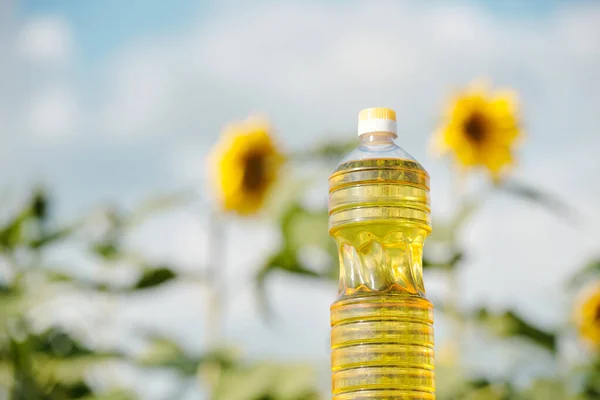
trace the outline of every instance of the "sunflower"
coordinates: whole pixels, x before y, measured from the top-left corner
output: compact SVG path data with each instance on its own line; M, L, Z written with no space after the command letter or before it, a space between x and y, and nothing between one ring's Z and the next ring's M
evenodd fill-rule
M277 179L284 158L272 138L270 125L264 119L250 118L244 121L227 126L223 132L222 137L212 150L209 159L209 169L212 173L213 182L221 207L226 211L230 211L242 215L251 215L260 210L272 185Z
M581 338L586 342L596 349L600 349L600 281L598 281L583 290L576 304L574 312L575 316L575 321Z
M482 83L474 83L452 100L447 110L443 124L434 137L434 145L441 153L453 152L458 164L466 168L470 168L479 166L486 168L495 180L499 179L502 173L514 164L513 150L521 135L517 117L517 103L515 93L508 91L497 91L490 93Z

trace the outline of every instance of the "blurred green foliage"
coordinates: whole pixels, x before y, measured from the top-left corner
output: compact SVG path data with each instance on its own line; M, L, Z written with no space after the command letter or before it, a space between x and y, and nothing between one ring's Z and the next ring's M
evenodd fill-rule
M312 366L266 362L248 363L233 350L213 349L204 354L191 355L172 339L149 334L141 333L148 345L140 356L116 351L109 351L91 346L84 337L94 332L85 332L83 337L76 336L70 329L56 324L36 329L34 310L61 296L67 287L76 290L83 296L100 293L106 296L131 295L177 281L203 281L202 271L195 275L182 274L176 266L152 263L126 246L127 236L146 219L162 211L185 203L190 197L187 192L155 198L128 212L114 208L104 209L100 216L95 215L70 224L60 225L52 218L53 204L45 191L37 188L27 201L0 225L0 258L5 269L0 276L0 398L15 400L44 400L87 399L123 400L139 398L131 388L110 387L96 387L90 382L89 372L99 368L111 368L123 364L142 369L172 370L183 381L199 382L212 389L212 399L255 399L304 400L318 398ZM73 269L56 268L44 258L48 250L57 245L79 245L83 242L90 255L108 268L133 268L137 275L128 285L119 285L83 278ZM90 235L85 232L100 218L103 228L99 235ZM175 399L182 397L183 391L168 397Z
M53 203L44 190L36 189L25 203L0 222L0 258L5 269L0 276L0 398L24 400L59 399L135 399L138 395L129 388L104 386L96 387L89 378L89 371L106 366L125 364L136 368L173 371L181 380L183 387L191 381L211 390L210 398L217 400L306 400L324 398L318 387L314 365L245 360L236 348L212 348L201 354L193 354L174 339L146 332L141 333L147 345L144 351L136 355L94 347L67 327L56 325L37 327L32 311L60 295L66 286L84 295L100 293L107 296L133 295L179 281L202 282L208 278L203 270L194 274L184 273L176 265L156 264L127 248L127 237L144 221L162 211L185 203L191 198L187 192L154 198L129 211L113 207L105 208L100 215L103 227L100 234L89 235L86 230L98 215L65 224L58 223L52 215ZM316 280L335 281L338 275L337 249L328 234L327 209L308 206L302 197L304 191L283 188L280 193L287 195L275 217L281 238L279 245L256 272L256 293L268 317L269 311L268 283L272 274L279 273ZM587 400L600 398L600 357L592 354L569 372L531 379L525 384L507 379L476 376L458 362L438 362L437 372L438 400L552 400L557 399ZM564 333L561 327L541 328L514 310L464 310L442 299L433 299L438 312L488 333L501 342L522 341L546 353L557 371L565 371L559 344ZM436 219L435 230L428 240L423 265L426 270L453 276L468 264L469 249L463 247L457 237L463 226L474 217L485 200L484 196L464 200L454 216L446 221ZM108 268L133 268L137 277L127 284L114 284L82 277L73 270L54 268L46 259L47 251L64 243L83 243L89 255ZM540 190L510 181L498 187L505 192L539 205L562 217L573 218L569 207ZM325 176L355 143L325 143L292 156L292 161L312 162L326 169ZM600 261L594 260L575 273L569 286L572 291L600 273ZM310 249L318 249L324 256L325 264L313 266L303 254ZM287 184L298 187L298 180L290 179ZM169 398L179 399L184 392L177 392Z

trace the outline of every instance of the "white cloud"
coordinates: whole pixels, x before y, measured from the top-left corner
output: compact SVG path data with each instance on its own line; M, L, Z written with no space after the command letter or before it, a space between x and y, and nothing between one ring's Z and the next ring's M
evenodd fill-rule
M114 82L116 87L106 105L116 122L115 132L138 130L138 140L148 135L171 135L170 126L183 127L182 131L201 128L212 133L204 136L212 137L229 118L244 118L246 112L267 111L286 123L287 138L297 145L313 139L325 129L341 131L352 128L356 110L368 104L386 104L397 108L401 128L430 129L441 97L451 89L479 76L488 76L502 84L512 85L525 94L527 102L540 108L561 107L560 99L588 86L582 80L594 74L600 57L598 42L589 39L600 35L596 6L576 8L550 21L497 19L480 9L464 5L431 6L414 3L352 3L340 8L334 4L266 3L259 7L227 9L194 30L169 38L152 38L152 43L137 48L115 62ZM597 103L600 91L588 90L584 104ZM573 119L555 112L555 123L568 125ZM409 144L421 146L422 138L406 137ZM553 96L531 93L553 89Z
M147 54L142 51L129 54L114 67L109 96L110 100L104 112L100 117L99 126L105 127L108 131L127 139L138 139L151 134L153 125L160 121L168 109L168 102L174 98L171 92L172 81L178 78L173 76L165 64L169 58L151 51Z
M79 111L74 94L66 88L61 86L56 85L41 90L39 93L34 93L31 99L26 115L26 121L30 131L40 136L55 137L67 135L72 133L79 117Z
M563 18L559 20L557 29L559 34L564 38L564 42L568 43L573 52L578 53L582 55L596 58L600 57L600 46L597 39L600 28L600 7L592 3L581 5L579 8L572 10L567 9Z
M62 17L47 15L31 19L25 25L20 33L18 40L19 49L22 55L33 62L49 65L60 65L70 60L73 50L73 42L72 33L68 24Z
M146 222L139 227L130 241L131 246L139 248L147 258L157 263L171 263L183 269L200 275L207 264L206 255L209 244L209 239L206 229L208 218L199 210L185 210L166 212Z
M2 53L2 65L0 69L0 80L4 82L0 98L0 104L3 128L1 133L11 138L3 147L19 149L41 143L47 144L52 139L64 137L74 132L82 116L73 72L74 48L74 38L68 21L60 15L40 14L16 21L11 20L12 15L9 11L4 37L0 42L9 44ZM3 157L4 163L10 163L11 156L24 160L13 151L7 157ZM40 142L30 139L44 137L46 141ZM27 155L33 154L27 150Z

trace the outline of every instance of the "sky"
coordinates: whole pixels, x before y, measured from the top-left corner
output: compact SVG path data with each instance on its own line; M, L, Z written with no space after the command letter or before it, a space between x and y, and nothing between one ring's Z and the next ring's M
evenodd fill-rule
M469 262L459 275L464 307L484 304L496 309L514 307L544 326L561 323L568 312L569 298L561 286L574 269L598 253L600 210L600 163L596 155L600 146L600 3L591 1L317 2L313 1L197 2L130 1L125 8L120 1L0 1L0 144L0 190L9 201L23 195L32 185L42 182L53 190L60 216L69 219L108 201L130 206L152 194L193 186L207 201L192 209L172 213L147 223L131 242L153 258L175 260L191 270L205 259L207 235L205 224L210 201L205 192L204 158L225 124L257 112L269 116L284 147L293 151L321 140L349 138L354 135L357 111L377 104L394 108L398 114L399 144L424 164L432 176L433 210L443 217L452 211L447 164L431 157L427 150L429 137L436 126L441 108L453 91L482 76L500 87L512 87L520 94L526 138L520 151L516 178L550 190L571 203L583 217L576 227L544 211L504 195L495 195L461 233L461 241L469 250ZM251 357L298 357L325 364L328 356L328 307L334 297L335 285L277 276L268 285L279 320L273 327L260 322L247 281L280 239L270 222L231 221L227 229L228 241L237 247L226 255L225 273L241 289L229 298L225 328L227 339L241 344ZM131 319L165 328L197 349L202 343L201 295L194 286L168 287L157 301L145 298L126 299L115 323L119 332L127 331ZM432 297L444 286L438 276L430 279ZM79 320L86 312L77 309L64 318ZM64 262L74 255L66 249L55 256ZM141 310L152 306L152 315Z

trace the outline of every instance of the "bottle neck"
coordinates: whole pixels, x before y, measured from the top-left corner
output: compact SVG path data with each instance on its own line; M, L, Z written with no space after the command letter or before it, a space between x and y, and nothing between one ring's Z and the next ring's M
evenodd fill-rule
M374 145L394 145L394 140L397 136L396 134L389 132L369 132L371 133L366 133L360 136L361 141L361 145L365 146Z

